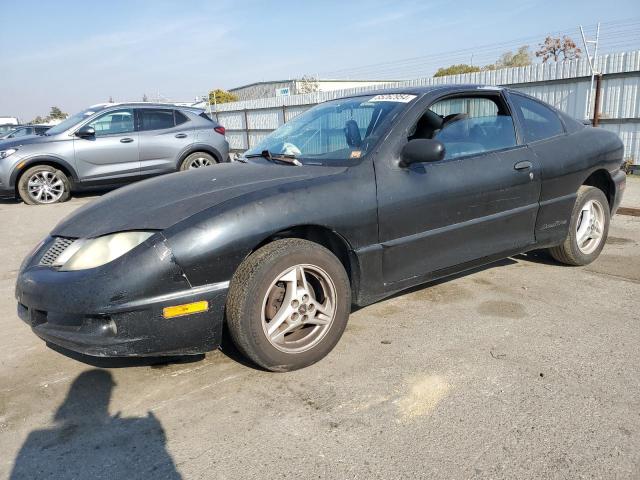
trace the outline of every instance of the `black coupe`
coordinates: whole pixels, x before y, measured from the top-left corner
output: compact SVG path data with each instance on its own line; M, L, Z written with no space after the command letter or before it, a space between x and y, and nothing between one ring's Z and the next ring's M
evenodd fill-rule
M238 348L258 365L276 372L309 366L329 353L344 332L352 305L366 305L407 288L532 249L548 248L554 258L565 264L584 265L596 260L605 242L611 217L618 207L625 184L622 142L615 134L583 124L532 97L503 88L459 85L383 91L326 102L306 111L265 138L237 162L165 176L117 190L84 207L58 225L21 265L16 291L19 314L42 339L65 348L95 356L123 356L195 354L218 348L225 327Z

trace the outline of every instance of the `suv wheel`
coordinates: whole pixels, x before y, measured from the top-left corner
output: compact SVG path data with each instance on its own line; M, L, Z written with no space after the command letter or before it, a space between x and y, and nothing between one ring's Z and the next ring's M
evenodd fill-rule
M18 182L18 192L21 198L25 203L30 205L49 204L67 201L70 196L70 183L66 175L61 171L49 165L37 165L26 170Z
M183 161L180 167L181 171L211 166L217 163L214 157L208 153L202 152L194 152L186 157Z

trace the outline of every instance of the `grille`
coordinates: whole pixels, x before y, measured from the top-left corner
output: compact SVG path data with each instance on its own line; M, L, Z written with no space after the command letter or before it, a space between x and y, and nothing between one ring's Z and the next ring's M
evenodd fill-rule
M42 257L39 263L41 265L49 266L54 264L59 257L68 247L74 243L76 239L67 238L61 237L56 237L53 244L45 253Z

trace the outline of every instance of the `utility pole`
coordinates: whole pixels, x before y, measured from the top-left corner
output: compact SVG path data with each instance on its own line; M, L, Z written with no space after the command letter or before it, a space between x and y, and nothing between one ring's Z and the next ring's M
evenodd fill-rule
M585 108L585 118L589 118L589 107L591 104L593 96L593 89L595 76L600 74L595 69L595 64L598 48L600 28L600 24L598 21L595 39L589 40L585 37L584 31L582 25L579 26L584 46L591 72L590 86L587 97ZM599 114L599 92L595 92L598 93L595 99L598 104L594 104L594 120ZM590 44L594 46L593 58L590 54L589 48ZM601 82L597 82L599 87Z

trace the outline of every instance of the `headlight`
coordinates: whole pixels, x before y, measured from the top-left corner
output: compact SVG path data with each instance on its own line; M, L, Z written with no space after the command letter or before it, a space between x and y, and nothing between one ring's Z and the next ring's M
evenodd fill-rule
M0 158L5 158L11 155L17 151L17 149L12 149L14 148L0 151Z
M60 270L67 271L73 271L94 268L115 260L143 242L154 234L154 232L135 231L137 232L123 232L104 236L87 240L81 243L79 247L62 266Z

